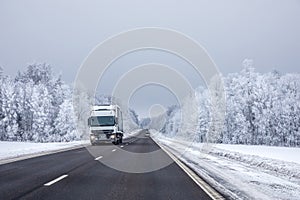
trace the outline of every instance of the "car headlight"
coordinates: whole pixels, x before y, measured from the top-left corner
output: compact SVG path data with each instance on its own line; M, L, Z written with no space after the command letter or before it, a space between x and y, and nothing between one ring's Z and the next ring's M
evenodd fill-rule
M91 140L94 140L95 138L95 136L94 135L90 135Z
M115 138L115 135L111 135L110 138L113 139Z

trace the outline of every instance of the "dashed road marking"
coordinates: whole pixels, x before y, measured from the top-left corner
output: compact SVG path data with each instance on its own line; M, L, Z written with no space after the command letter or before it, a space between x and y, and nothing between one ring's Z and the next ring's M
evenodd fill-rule
M104 157L102 156L100 156L94 159L95 160L99 160Z
M122 145L119 147L123 148L125 146Z
M113 149L112 152L116 151L116 149Z
M44 186L50 186L55 183L67 177L69 175L64 174L66 175L63 175L49 182L44 184Z

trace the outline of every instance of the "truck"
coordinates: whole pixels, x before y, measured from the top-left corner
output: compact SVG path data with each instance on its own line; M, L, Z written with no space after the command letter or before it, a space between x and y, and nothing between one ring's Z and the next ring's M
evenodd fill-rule
M98 105L96 106L92 106L90 114L90 116L88 119L88 123L90 135L90 141L92 145L94 145L102 143L108 143L119 144L123 142L123 121L122 112L119 106L117 105Z

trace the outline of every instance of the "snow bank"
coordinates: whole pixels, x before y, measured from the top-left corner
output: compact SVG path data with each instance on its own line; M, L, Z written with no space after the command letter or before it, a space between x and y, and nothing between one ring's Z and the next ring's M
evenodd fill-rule
M83 147L90 144L90 140L86 140L82 141L64 142L44 143L22 142L18 142L0 141L0 164L6 163L10 160L12 161L16 160L20 160L23 158L35 157L36 156L46 154L57 151L70 149L78 147ZM128 138L137 136L141 130L142 129L137 129L128 133L124 133L124 138Z
M164 136L157 132L152 131L151 136L158 142L169 150L189 166L210 184L228 198L235 199L299 199L300 193L300 172L299 153L300 149L296 148L279 147L235 145L216 144L193 143L176 138L171 139Z
M238 152L244 154L274 159L281 160L281 161L294 162L300 164L300 148L288 147L278 147L268 146L248 145L238 145L220 144L216 144L215 147L219 149L235 152Z
M3 161L16 158L22 158L31 155L34 157L34 155L39 155L44 153L46 154L50 152L67 149L84 146L84 145L88 144L88 141L79 141L67 142L45 143L21 142L16 142L0 141L0 161Z
M128 132L124 132L124 138L129 138L137 136L142 129L137 129L135 130L131 130L133 131L126 133Z
M227 158L249 164L249 165L258 167L275 173L281 176L287 176L291 178L300 178L300 157L299 159L300 152L300 148L276 147L261 146L231 145L216 145L214 149L209 153L219 156ZM226 150L230 148L230 151Z

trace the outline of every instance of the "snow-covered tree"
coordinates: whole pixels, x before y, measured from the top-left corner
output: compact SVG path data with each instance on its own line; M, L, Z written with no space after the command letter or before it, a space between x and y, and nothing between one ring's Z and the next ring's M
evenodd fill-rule
M175 136L179 133L181 124L181 114L179 106L174 105L167 108L165 115L159 116L158 115L157 119L152 119L150 120L155 121L151 123L152 127L150 128L154 129L162 127L162 129L158 129L158 131L160 131L164 133L166 135L170 137L177 137ZM166 123L162 125L159 123L164 122ZM165 118L165 120L160 119L162 118Z
M87 132L87 120L91 105L116 103L120 105L123 111L124 128L127 132L140 126L148 128L155 128L170 137L179 136L189 138L193 137L199 142L216 142L238 144L248 144L286 146L300 146L300 74L281 74L277 71L261 74L255 71L251 60L244 60L244 69L240 72L213 79L208 88L198 88L195 92L195 98L187 97L181 108L174 106L168 108L164 114L148 119L139 119L135 111L123 106L120 102L110 96L98 95L94 98L83 90L73 90L62 81L61 77L53 74L51 66L44 64L30 64L24 72L19 72L14 79L2 74L4 69L0 68L0 140L11 140L45 142L58 141L69 141L82 138ZM221 117L220 107L226 109L224 121ZM226 106L219 99L226 94ZM222 83L226 92L220 90Z
M149 125L151 121L150 118L146 117L148 118L143 118L139 119L139 126L142 128L148 128Z
M17 112L17 108L16 95L14 91L14 86L13 81L8 78L6 80L5 87L2 92L2 96L3 100L2 101L2 115L4 115L4 117L1 121L2 130L6 133L4 134L3 134L1 139L6 140L17 140L18 130L18 123L19 117Z
M66 139L66 135L62 134L61 127L57 127L57 118L62 118L61 114L65 108L62 104L66 101L70 102L72 98L71 89L62 81L60 76L55 76L53 75L51 66L44 64L30 64L24 72L18 72L17 76L13 79L3 76L1 70L0 75L1 86L0 93L0 111L1 109L0 126L1 132L0 139L5 140L35 141L42 142L70 140L72 139ZM70 124L70 130L74 129L76 121ZM68 138L76 138L69 135Z
M69 141L81 139L81 135L76 131L76 119L73 106L72 100L68 97L60 106L60 107L58 115L55 119L54 125L56 129L56 133L52 135L50 140L53 141Z
M300 146L300 74L287 74L283 75L276 71L263 74L254 71L252 60L245 60L243 64L244 68L241 72L227 75L223 79L226 98L226 107L225 118L223 128L216 130L217 140L210 140L223 143L244 144L269 145L284 146ZM203 142L210 141L208 138L210 129L216 129L211 125L217 123L212 121L218 119L219 116L214 113L212 102L212 96L222 94L213 92L218 90L218 84L209 85L210 89L198 88L196 92L198 111L198 118L197 141ZM174 136L174 131L173 127L177 110L166 122L165 126L164 135ZM223 107L218 101L213 104ZM184 134L189 135L187 130Z
M0 140L1 140L3 136L4 137L5 132L4 127L2 124L3 123L2 121L5 117L3 109L4 90L6 87L6 86L3 74L3 70L1 66L0 67Z
M45 88L41 85L38 85L34 87L32 99L33 122L32 125L32 132L34 132L33 139L34 141L39 142L47 142L53 133L52 117L51 112L52 107L51 103L51 99L49 97L49 93L47 88Z
M138 125L139 125L139 121L138 114L134 111L136 110L134 110L130 108L129 107L129 112L128 110L130 117L135 124Z

